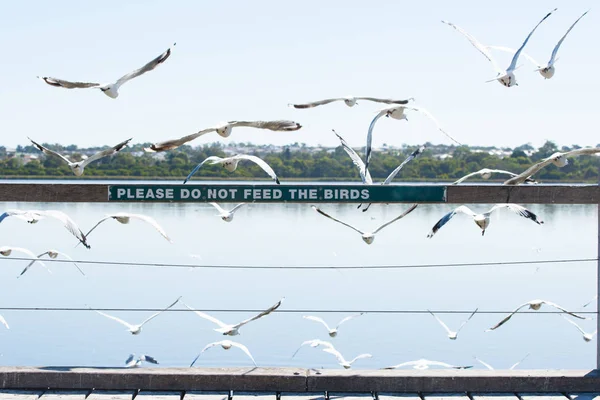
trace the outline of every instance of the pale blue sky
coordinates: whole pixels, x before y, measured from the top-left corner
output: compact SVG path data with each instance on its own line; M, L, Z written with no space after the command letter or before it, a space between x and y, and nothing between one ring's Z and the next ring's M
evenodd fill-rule
M382 106L365 102L351 109L340 103L307 110L289 109L286 104L347 95L405 98L416 97L415 105L427 108L450 134L465 144L511 146L529 142L538 147L548 138L562 145L595 145L600 142L597 123L599 105L600 75L593 69L600 64L597 42L600 26L594 9L575 27L561 48L555 77L546 81L523 59L516 74L520 86L511 88L483 82L495 76L490 63L457 32L439 21L443 19L456 23L484 43L518 47L535 24L553 7L559 8L536 32L525 50L541 61L547 61L556 42L579 15L593 5L593 0L557 1L420 1L327 1L305 0L297 2L273 0L245 1L23 1L6 3L0 16L3 55L0 100L0 125L3 145L27 144L27 135L38 141L86 146L116 143L132 136L134 142L159 141L179 137L227 120L293 119L305 127L293 134L237 128L228 140L209 133L191 144L225 141L283 144L299 142L310 144L337 145L333 127L355 147L364 145L368 124ZM174 42L178 43L170 59L153 71L124 85L116 101L95 90L67 90L46 85L35 75L47 75L65 79L110 82L157 56ZM414 114L408 121L381 120L376 127L374 144L450 143L426 118ZM508 66L510 55L497 54L501 66Z

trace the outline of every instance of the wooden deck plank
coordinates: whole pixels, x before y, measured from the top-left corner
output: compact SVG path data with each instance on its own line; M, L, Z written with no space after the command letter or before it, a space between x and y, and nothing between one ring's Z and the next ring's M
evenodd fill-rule
M39 400L85 400L89 392L88 390L82 391L84 390L48 390L42 394Z
M400 393L378 393L377 397L378 399L379 400L421 400L420 396L416 393L413 394L409 393L404 394Z
M455 393L441 394L435 393L437 394L423 394L423 396L424 400L470 400L466 393Z
M572 400L600 400L600 389L595 393L567 393L567 396Z
M140 391L135 398L137 400L180 400L183 392L179 391Z
M332 400L371 400L373 399L373 395L369 392L364 392L366 393L329 393L329 399Z
M476 393L478 394L472 394L472 396L473 400L519 400L519 398L515 395L517 394L501 393L488 393L482 394Z
M263 393L261 392L257 393L239 392L238 390L237 395L235 391L234 391L232 396L232 400L276 400L276 396L277 397L275 392L271 393Z
M569 400L567 397L560 393L525 393L527 394L518 393L519 397L523 400Z
M132 390L126 391L97 390L94 390L87 398L86 400L132 400L134 396L137 392Z
M325 400L325 393L282 393L280 397L280 400Z
M182 400L229 400L229 392L220 392L222 393L217 392L199 391L189 391L184 394L184 398Z
M18 390L0 390L0 400L36 400L43 394L43 390L36 391Z

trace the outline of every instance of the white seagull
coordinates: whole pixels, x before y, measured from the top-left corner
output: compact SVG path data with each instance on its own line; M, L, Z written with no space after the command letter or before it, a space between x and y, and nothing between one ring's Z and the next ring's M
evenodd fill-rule
M372 355L367 353L363 354L361 354L357 356L351 360L347 361L338 350L336 350L333 346L331 347L327 347L323 349L323 351L332 354L337 358L339 365L346 369L350 369L353 363L359 359L370 358L372 357Z
M553 77L555 72L555 67L554 65L558 59L556 56L559 49L566 37L578 22L582 18L590 11L588 10L581 15L571 26L564 35L555 46L552 52L550 59L545 66L542 65L530 56L524 53L522 54L536 66L536 71L538 71L545 79L549 79ZM501 46L488 46L489 48L512 53L516 52L512 49Z
M433 115L426 110L422 108L403 106L395 106L381 110L373 119L370 124L368 129L366 149L365 151L366 161L366 168L368 168L370 162L372 149L372 144L373 130L376 123L383 116L399 120L404 120L408 121L405 111L408 110L416 111L422 113L434 122L440 132L459 145L461 144L452 137L443 129L441 127Z
M43 266L51 273L50 269L41 261L36 256L33 252L25 248L17 247L6 246L2 246L0 249L0 254L7 257L10 256L13 251L22 253L28 255L32 259L23 272L19 276L23 274L33 263L37 262Z
M49 85L68 89L79 88L96 88L101 90L106 95L111 98L116 99L119 95L118 91L121 86L128 81L156 68L160 64L164 62L171 54L172 48L176 43L160 55L142 67L125 75L113 83L103 84L88 82L73 82L50 77L37 77Z
M240 343L229 340L223 340L216 342L210 343L204 347L202 351L196 357L190 365L191 368L196 362L203 352L212 347L219 346L228 351L232 346L241 349L252 361L255 366L257 365L253 357L249 351L247 347Z
M561 168L568 165L568 157L572 157L582 155L594 155L600 153L600 147L595 148L583 148L565 152L557 152L535 164L520 174L504 182L504 185L517 185L524 182L542 169L551 164Z
M234 156L224 158L216 156L209 156L195 167L186 178L183 183L185 184L205 163L210 162L211 165L220 164L228 171L231 172L235 171L240 161L245 160L252 161L265 171L277 184L281 184L275 172L265 161L258 157L251 155L239 154Z
M7 322L3 316L1 314L0 317L0 324L4 325L6 329L10 329L10 328Z
M222 220L226 222L230 222L233 220L234 214L237 210L238 209L244 205L246 203L241 203L237 205L229 211L224 209L214 202L210 202L209 204L216 208L219 213L218 215Z
M103 222L112 218L122 224L128 224L131 219L137 219L145 222L149 224L157 230L165 239L171 243L173 243L171 239L160 225L151 217L145 215L122 212L107 215L94 225L94 227L89 230L86 235L87 236L97 227Z
M128 368L135 368L141 366L142 362L145 362L153 364L159 364L159 362L154 358L150 356L146 355L140 355L140 356L136 358L135 354L130 354L128 358L126 359L125 363L125 367Z
M429 368L432 366L457 369L468 369L473 367L471 366L457 366L437 361L433 361L425 359L420 359L418 360L406 362L392 366L388 367L384 367L383 369L396 369L404 367L411 366L415 369L420 370L424 370Z
M314 316L303 316L303 318L312 321L318 322L324 325L327 330L330 337L336 337L338 333L339 327L346 322L350 320L360 316L364 314L364 312L348 316L339 321L335 328L330 328L329 326L322 318Z
M273 131L284 131L288 132L298 130L303 126L296 122L287 120L274 120L272 121L235 121L223 122L213 127L199 131L195 133L180 138L152 144L150 147L144 148L144 151L149 152L159 152L176 149L184 144L193 140L207 133L214 132L225 138L230 137L233 127L247 127L259 129L265 129Z
M313 209L320 214L332 220L350 228L361 234L363 241L369 245L373 243L376 234L381 230L391 224L401 219L417 208L418 204L413 204L410 208L397 217L387 222L380 226L372 232L366 232L359 229L351 225L337 219L333 217L316 207L312 206Z
M510 87L518 85L513 71L517 68L517 63L520 55L532 35L540 24L553 13L557 9L554 9L543 17L529 34L518 50L514 54L509 67L505 70L499 67L489 52L487 47L483 45L472 36L461 28L449 22L443 21L442 22L452 27L466 37L472 45L484 55L492 64L498 75L493 79L488 81L489 82L496 80L506 87Z
M321 105L325 105L334 102L339 101L343 101L348 107L352 107L357 104L357 100L363 100L380 103L391 104L408 104L409 102L414 100L414 98L410 98L405 100L398 100L378 98L368 97L361 97L345 96L347 97L326 99L318 101L302 104L290 104L288 105L298 109L303 109L316 107Z
M269 314L279 308L284 299L283 298L277 302L277 303L265 310L254 316L236 324L227 324L219 320L218 319L200 311L194 309L188 305L184 303L187 308L195 313L200 317L207 320L212 322L219 326L219 328L215 328L214 330L224 335L233 336L239 335L239 329L250 322L256 320Z
M140 334L144 325L165 311L171 308L178 303L181 298L181 295L179 298L167 307L158 312L154 313L140 324L131 324L121 319L102 312L97 310L90 309L97 312L97 313L115 321L125 326L132 335L136 335Z
M470 173L464 176L451 184L456 185L461 183L470 178L478 175L482 178L487 180L487 179L491 178L492 174L504 174L513 177L519 176L516 174L508 171L502 170L484 168L478 171ZM526 183L536 184L537 182L530 178L526 178Z
M459 332L476 313L478 310L478 308L470 314L470 315L460 326L457 330L458 331L453 331L448 328L448 327L439 317L429 310L427 310L439 323L447 332L448 336L448 338L452 340L456 340Z
M562 317L567 321L576 327L583 336L582 337L585 342L590 342L597 333L597 330L591 333L587 333L574 321L561 314Z
M90 247L87 243L87 239L76 223L66 214L64 212L55 210L30 210L24 211L14 210L10 210L0 215L0 223L8 216L14 216L27 222L33 224L38 222L38 221L47 217L53 218L59 220L67 230L77 238L88 250Z
M36 148L37 148L45 154L57 156L67 163L74 175L78 176L82 176L84 172L84 168L90 163L105 157L112 155L126 147L128 143L132 140L131 138L120 143L108 149L99 152L80 161L73 162L64 156L57 152L49 149L28 138Z
M439 229L440 229L458 213L461 213L472 217L474 221L482 230L482 236L483 236L490 223L490 217L493 212L497 210L506 208L513 212L538 224L543 224L543 221L539 220L536 214L521 206L516 204L496 204L488 211L484 213L478 214L474 212L466 206L462 205L445 215L435 224L431 231L427 236L428 238L432 238Z
M79 266L73 260L70 256L64 253L60 252L56 250L49 250L45 252L38 255L37 258L40 258L46 255L52 259L55 259L60 255L73 263L80 273L85 276L85 274ZM32 260L25 268L21 273L20 275L22 275L38 260Z
M332 343L318 339L312 339L314 340L309 340L302 342L302 343L298 349L296 350L292 356L292 358L294 358L301 348L307 345L308 345L313 348L316 348L320 346L331 348L333 348L334 347Z
M528 306L529 309L536 311L540 309L543 304L553 307L559 310L564 313L568 314L576 318L581 319L588 319L590 318L583 317L571 312L556 304L545 300L536 299L527 302L519 306L507 316L491 328L487 329L486 332L494 330L498 328L507 322L516 313L523 308Z
M509 369L509 370L513 370L514 369L527 358L528 358L530 354L528 353L520 360L512 365ZM474 357L476 361L477 361L483 365L490 370L494 370L494 368L489 364L476 357Z

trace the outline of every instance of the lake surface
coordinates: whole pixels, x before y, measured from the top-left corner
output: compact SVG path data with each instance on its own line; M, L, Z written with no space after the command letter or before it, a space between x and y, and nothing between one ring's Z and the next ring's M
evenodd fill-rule
M539 226L504 209L494 215L485 236L467 216L458 215L429 240L426 233L454 205L420 205L413 213L379 232L372 246L364 243L359 234L316 213L306 204L248 204L240 209L231 223L223 222L209 204L148 204L2 203L3 209L57 209L68 213L85 232L107 213L123 211L153 216L173 239L172 245L147 224L133 219L127 226L109 219L89 236L91 251L76 245L76 240L57 221L47 220L31 225L12 217L0 223L0 245L25 247L37 254L55 248L79 260L106 261L106 264L81 264L85 278L69 263L46 262L53 274L36 264L20 279L16 278L28 261L10 259L22 256L15 252L9 257L0 257L0 307L99 308L164 308L180 295L187 304L202 310L261 310L285 297L281 310L241 328L241 336L225 337L211 330L216 326L188 311L180 304L145 325L141 334L134 337L116 322L91 311L34 311L0 310L12 329L0 328L0 365L50 365L121 366L129 353L153 355L164 366L187 366L207 343L229 338L247 345L259 365L340 368L332 355L306 346L291 358L302 341L317 338L331 341L348 360L361 353L371 353L373 358L356 361L355 369L373 369L421 358L484 368L473 360L474 355L502 370L530 353L519 369L556 368L588 369L595 367L596 341L584 342L581 334L558 314L518 314L495 332L483 332L505 316L487 311L510 311L525 302L537 298L553 301L572 311L596 311L595 304L582 308L596 293L596 262L390 269L237 269L183 268L113 265L109 262L209 265L279 266L283 267L413 265L597 258L597 206L528 205L546 224ZM355 226L371 230L402 213L409 205L373 205L365 214L352 205L321 204L321 209ZM252 364L238 348L225 351L218 346L202 354L196 366L247 366ZM438 314L454 330L476 307L480 310L463 329L455 342L448 339L444 330L426 310L459 311L463 314ZM323 325L303 319L303 315L319 315L332 325L353 311L372 311L343 325L337 338L329 338ZM136 324L153 313L145 311L108 312ZM251 317L253 312L209 312L228 323ZM576 321L587 331L595 331L596 315L590 321ZM341 310L346 312L297 312L293 310ZM489 205L474 205L473 210L487 210ZM382 311L411 311L403 314ZM554 310L544 305L540 311Z

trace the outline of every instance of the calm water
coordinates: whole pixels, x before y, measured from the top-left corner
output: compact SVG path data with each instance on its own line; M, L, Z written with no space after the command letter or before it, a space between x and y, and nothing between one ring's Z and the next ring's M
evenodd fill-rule
M432 239L425 238L432 226L453 205L422 205L404 219L382 230L370 247L355 232L317 214L307 205L248 205L240 209L231 223L223 222L209 204L85 204L3 203L2 208L55 209L65 211L86 231L108 212L124 211L152 215L175 241L171 244L143 222L134 220L127 226L108 220L90 235L91 250L84 249L58 222L46 219L33 226L11 217L0 224L0 245L27 247L38 254L53 247L80 260L212 265L295 266L391 265L583 258L597 257L597 206L529 206L546 222L542 227L505 210L495 214L484 238L473 221L459 214ZM254 269L238 270L191 268L158 268L110 265L81 265L88 276L84 277L69 263L47 263L53 274L36 265L20 279L15 278L27 262L0 257L0 307L162 308L179 296L198 309L263 309L285 296L281 310L459 310L506 311L534 298L548 299L576 312L596 294L596 262L566 264L371 270ZM240 336L232 338L248 346L260 366L289 366L339 368L333 356L307 346L292 360L291 356L302 341L317 338L331 340L347 359L368 351L374 358L356 361L356 369L377 368L419 358L425 358L481 368L473 359L474 355L501 369L532 353L521 368L594 368L597 338L586 344L577 330L558 315L530 314L518 315L500 329L485 334L504 314L476 314L454 342L448 339L444 330L429 314L404 314L368 313L343 325L337 338L330 339L320 324L302 319L303 313L279 312L242 327ZM187 366L207 343L227 338L213 331L214 325L189 312L166 312L147 324L141 334L133 337L119 324L90 311L0 311L12 328L0 330L0 365L60 365L120 366L129 353L150 354L164 366ZM323 204L322 209L360 228L371 229L400 214L408 205L374 205L364 214L353 205ZM246 366L250 363L237 348L225 352L219 347L202 354L197 366ZM142 322L150 312L111 312L132 323ZM253 313L214 312L216 317L232 323L246 318ZM440 314L441 318L454 330L468 314ZM314 313L334 325L345 313ZM595 331L596 317L579 323L588 331ZM477 205L474 210L486 210L488 205ZM596 311L594 304L584 310Z

